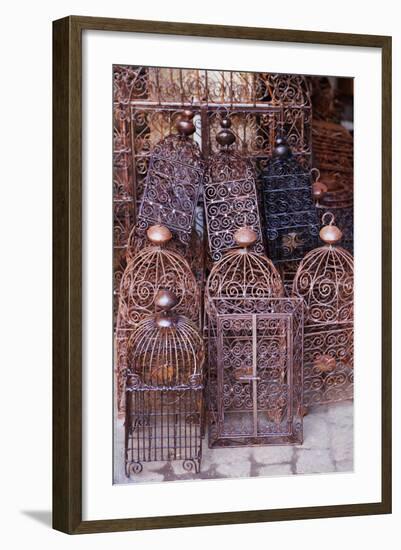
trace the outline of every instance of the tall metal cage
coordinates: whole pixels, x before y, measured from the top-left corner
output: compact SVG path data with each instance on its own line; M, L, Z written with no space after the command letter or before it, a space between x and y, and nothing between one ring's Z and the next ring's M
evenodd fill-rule
M130 337L128 348L128 363L126 390L125 444L126 475L140 474L144 463L156 461L181 461L185 472L200 472L203 413L203 378L204 348L202 339L196 326L189 320L173 311L178 299L171 291L164 290L157 293L155 303L158 312L141 321Z
M210 305L214 313L209 320L209 376L208 385L209 427L209 447L303 444L302 373L303 309L302 300L287 298L258 298L224 299L215 298Z
M312 194L312 183L310 171L306 169L295 159L289 146L283 137L278 137L272 156L261 175L265 223L265 235L267 246L267 253L274 263L288 262L302 259L307 252L317 246L319 227L318 217Z
M342 232L334 224L334 215L328 212L324 217L325 226L319 232L324 245L309 252L301 262L293 282L293 296L303 298L305 305L304 355L304 403L305 411L316 405L336 402L353 398L353 376L354 344L353 337L354 265L353 258L349 252L337 244L342 239Z
M221 121L221 129L215 138L220 146L219 152L210 155L205 176L203 193L207 226L209 251L213 261L220 260L224 252L235 245L234 238L235 231L244 226L250 227L255 231L257 238L253 246L253 252L262 254L264 252L256 186L254 165L247 158L232 149L236 139L235 135L231 129L232 123L228 117L224 116Z
M193 228L196 208L203 180L204 170L204 165L199 145L190 137L195 131L195 126L192 120L194 116L193 110L185 109L180 113L175 122L176 132L169 135L156 144L150 152L149 163L135 229L135 244L140 247L149 226L155 223L163 224L171 230L175 239L185 247L189 245Z
M160 289L173 291L177 299L173 310L188 318L199 326L202 313L200 305L200 288L188 263L182 255L175 251L167 248L173 236L166 226L155 225L148 228L147 235L148 243L135 254L130 259L121 279L117 317L116 342L116 366L117 398L118 410L123 412L125 403L124 396L124 387L128 365L128 342L133 332L141 321L147 316L155 312L155 297Z
M206 306L208 313L208 367L207 398L209 433L209 447L300 443L302 439L301 405L302 401L302 337L303 315L302 300L284 299L284 288L279 274L271 261L265 256L253 253L250 248L257 238L255 232L248 228L241 228L234 235L238 248L225 253L220 261L214 264L206 284Z

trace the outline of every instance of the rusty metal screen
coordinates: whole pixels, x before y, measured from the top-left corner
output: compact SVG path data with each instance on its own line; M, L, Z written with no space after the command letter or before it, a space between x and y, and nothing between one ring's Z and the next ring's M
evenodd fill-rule
M209 318L208 406L209 410L209 447L236 446L302 444L302 376L303 307L301 299L278 298L272 299L213 300L213 310L219 313Z

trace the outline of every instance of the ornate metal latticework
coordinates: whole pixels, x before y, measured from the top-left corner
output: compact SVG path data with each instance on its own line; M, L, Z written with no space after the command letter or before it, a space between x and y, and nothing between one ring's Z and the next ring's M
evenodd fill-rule
M167 226L178 240L185 245L189 244L194 224L195 211L203 179L204 167L199 146L190 136L195 132L195 126L192 121L194 113L185 109L176 123L178 134L169 135L156 145L151 152L149 165L142 198L140 206L135 234L138 244L150 225L157 223Z
M221 260L214 265L207 280L206 293L207 307L211 306L213 298L231 299L237 299L269 297L281 297L284 293L284 288L279 274L273 264L266 256L255 254L250 247L258 240L255 232L248 228L241 228L235 232L234 237L235 244L239 247L225 253ZM209 308L209 314L214 314Z
M233 446L302 444L302 368L303 308L302 301L288 298L264 298L226 299L214 298L212 308L216 315L210 318L209 331L209 376L208 383L209 447Z
M125 444L126 476L141 473L144 462L182 460L184 470L199 472L200 466L203 413L203 379L204 345L197 328L190 320L172 311L177 302L175 295L168 291L159 291L154 301L159 311L140 322L129 339L128 350L129 367L127 372L126 393Z
M120 283L119 302L117 317L116 343L117 347L117 380L119 409L123 410L123 404L125 375L127 368L127 345L132 332L142 319L155 311L155 297L158 291L162 289L172 290L178 299L174 309L178 314L184 315L199 325L200 314L200 291L199 286L189 265L185 258L175 251L165 248L172 237L171 233L167 227L156 225L150 227L147 231L149 243L133 256L128 262Z
M215 153L209 157L208 166L205 176L204 189L205 212L208 232L209 251L214 262L220 260L224 251L232 248L234 244L234 234L237 229L246 226L252 228L258 236L252 250L256 253L263 253L263 247L257 197L254 169L249 160L231 148L236 139L231 129L231 121L224 117L221 121L221 131L217 134L216 139L221 148L219 152Z
M275 267L267 257L253 253L248 249L256 240L255 232L246 227L237 231L234 236L238 248L225 253L222 259L214 265L207 281L206 290L208 317L208 380L207 400L209 416L209 446L225 446L298 443L302 441L302 422L300 418L300 410L302 398L302 301L283 298L283 284Z
M306 409L319 404L334 402L353 398L353 258L348 251L337 245L342 236L340 229L333 225L334 218L333 214L326 214L325 219L331 218L329 224L321 229L320 236L325 244L307 254L301 263L293 282L293 295L302 298L305 304L304 365L304 404Z
M175 124L183 109L189 108L195 113L194 122L196 129L193 139L200 147L205 160L219 148L215 138L220 129L221 109L228 109L238 152L254 161L256 168L263 167L272 152L277 133L283 133L287 136L293 152L304 166L311 166L311 105L309 85L303 75L217 71L202 69L185 69L114 65L114 138L113 159L114 191L113 195L115 235L114 241L115 263L115 290L117 302L120 278L125 267L125 254L128 236L137 219L137 213L147 180L152 151L157 144L175 131ZM187 248L185 256L193 267L190 255L193 250L192 243Z
M300 165L293 155L290 148L283 138L278 138L271 158L261 176L266 230L265 233L269 256L275 263L292 261L301 259L306 253L317 245L318 228L318 219L315 205L312 197L311 180L310 172Z

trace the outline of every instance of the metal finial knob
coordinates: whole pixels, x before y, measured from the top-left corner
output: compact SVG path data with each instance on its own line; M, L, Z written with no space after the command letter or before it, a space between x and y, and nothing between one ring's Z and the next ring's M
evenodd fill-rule
M234 134L231 129L231 122L229 118L226 117L221 120L220 125L222 129L218 132L216 136L216 140L220 146L230 146L235 142L236 138Z
M156 308L164 312L169 311L177 305L178 301L177 297L172 291L165 289L160 289L157 293L154 301Z
M283 137L278 137L275 142L275 146L273 150L273 156L276 157L282 158L286 158L292 155L291 149L290 148L286 141Z
M164 226L156 224L149 227L146 232L148 240L155 245L163 245L172 239L172 234L168 228Z
M342 232L338 227L334 225L334 215L330 212L326 212L322 218L322 223L327 223L326 220L329 215L330 219L327 225L326 225L320 230L319 235L321 239L324 243L329 245L333 245L337 243L341 240L342 236Z
M255 243L257 239L257 235L255 231L248 227L243 227L239 229L234 233L234 240L236 244L240 247L245 248L249 247Z
M328 189L326 185L319 181L317 181L312 184L312 194L313 198L316 202L318 201L324 196Z
M191 109L186 109L181 112L175 125L177 130L181 135L185 136L189 136L194 133L196 129L194 123L193 124L194 113Z

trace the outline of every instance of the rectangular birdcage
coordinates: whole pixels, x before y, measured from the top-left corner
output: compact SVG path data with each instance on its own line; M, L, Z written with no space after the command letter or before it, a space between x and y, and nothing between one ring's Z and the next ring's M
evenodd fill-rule
M303 439L302 404L303 375L302 371L303 347L303 300L287 298L256 299L212 300L208 322L209 366L207 396L209 416L209 447L301 444Z

